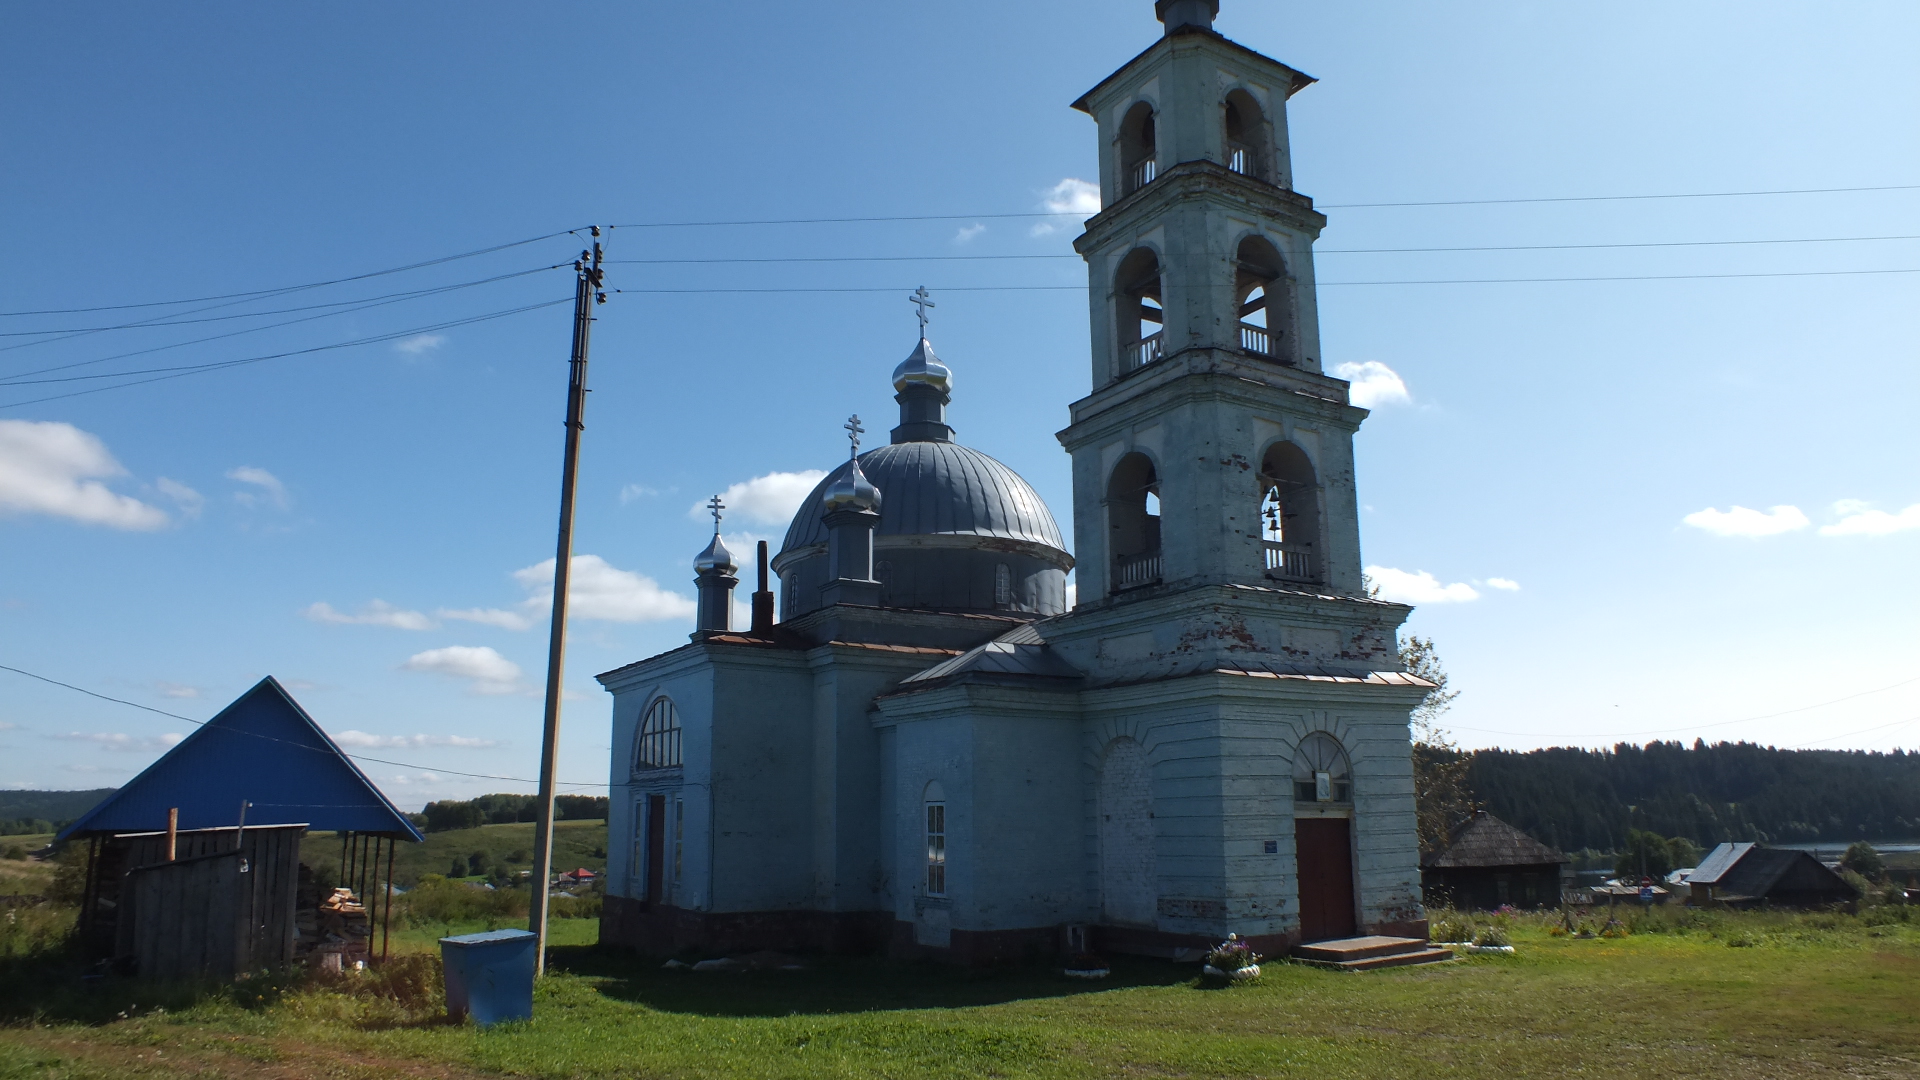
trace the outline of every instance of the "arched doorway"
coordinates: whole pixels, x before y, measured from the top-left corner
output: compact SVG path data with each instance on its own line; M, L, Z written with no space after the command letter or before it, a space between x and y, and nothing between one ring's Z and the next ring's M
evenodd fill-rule
M1336 739L1325 732L1313 732L1300 741L1293 768L1296 871L1301 940L1307 942L1352 937L1357 931L1357 918L1352 849L1352 780L1347 754Z
M1099 780L1099 825L1102 921L1111 925L1152 926L1156 923L1158 894L1157 861L1154 845L1150 764L1144 747L1132 738L1122 737L1110 742L1102 761Z

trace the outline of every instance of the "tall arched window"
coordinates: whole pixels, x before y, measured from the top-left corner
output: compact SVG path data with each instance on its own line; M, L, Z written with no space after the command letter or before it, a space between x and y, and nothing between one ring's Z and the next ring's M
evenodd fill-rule
M1272 183L1271 156L1265 117L1253 96L1244 90L1235 90L1227 95L1224 105L1226 164L1234 172Z
M1147 248L1133 250L1122 262L1115 283L1116 333L1120 351L1122 373L1150 364L1164 356L1163 337L1164 316L1161 300L1161 270L1155 252Z
M1297 748L1293 774L1296 802L1348 804L1352 802L1352 778L1347 754L1335 738L1324 732L1313 732L1302 739Z
M923 799L926 843L926 893L930 896L946 896L947 834L944 790L938 781L932 781L927 785Z
M1260 516L1266 571L1272 578L1314 584L1322 580L1325 560L1320 556L1320 492L1312 463L1300 448L1289 441L1272 445L1263 456L1258 478L1262 497Z
M1106 499L1109 527L1109 542L1112 566L1108 592L1116 592L1159 582L1162 577L1161 546L1161 518L1159 512L1159 481L1152 461L1143 454L1136 452L1121 457L1110 477Z
M1133 193L1152 181L1157 173L1155 118L1152 105L1142 100L1131 108L1122 121L1120 129L1120 152L1121 180L1120 189L1122 196Z
M1238 245L1234 294L1239 325L1239 344L1242 351L1291 364L1290 343L1286 339L1288 320L1288 294L1285 284L1284 265L1278 252L1270 242L1258 236L1249 236Z
M682 766L682 732L677 710L669 698L662 696L654 700L648 707L643 717L636 740L634 769L655 769Z

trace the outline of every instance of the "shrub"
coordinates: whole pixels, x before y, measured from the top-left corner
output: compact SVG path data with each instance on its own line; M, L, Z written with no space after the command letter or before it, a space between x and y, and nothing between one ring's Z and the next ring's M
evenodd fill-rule
M434 880L430 874L414 889L397 898L395 909L407 925L415 925L523 917L529 912L530 895L522 889L488 889L446 879Z
M1851 871L1872 882L1879 882L1885 879L1886 868L1883 859L1869 843L1862 841L1850 844L1841 860L1841 866L1844 870Z
M1479 946L1509 946L1511 942L1510 935L1506 927L1497 922L1480 927L1473 938L1473 944Z
M28 857L26 847L21 844L12 844L5 849L4 858L13 861L25 861Z
M48 887L48 898L57 904L78 905L83 897L87 876L88 846L78 843L67 843L54 857L56 868L51 882Z

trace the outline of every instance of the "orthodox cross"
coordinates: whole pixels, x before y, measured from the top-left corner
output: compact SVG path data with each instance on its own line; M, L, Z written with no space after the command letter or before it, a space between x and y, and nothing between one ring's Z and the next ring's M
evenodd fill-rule
M720 497L717 493L707 502L707 507L714 521L716 535L718 535L723 512L726 508Z
M909 298L911 303L917 306L921 337L924 338L928 321L927 309L938 306L930 298L930 294L922 284Z
M861 424L858 416L854 413L843 427L848 431L851 447L850 456L856 459L860 441L860 436L866 430Z

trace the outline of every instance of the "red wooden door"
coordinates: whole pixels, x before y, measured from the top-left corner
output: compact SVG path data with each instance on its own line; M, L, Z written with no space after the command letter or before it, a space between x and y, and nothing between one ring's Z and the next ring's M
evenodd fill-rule
M665 795L648 795L646 828L647 832L646 902L650 905L660 903L664 895L664 857Z
M1349 821L1344 818L1297 818L1295 822L1297 875L1299 884L1301 939L1306 942L1351 937L1356 933L1355 902Z

